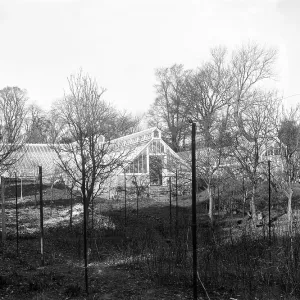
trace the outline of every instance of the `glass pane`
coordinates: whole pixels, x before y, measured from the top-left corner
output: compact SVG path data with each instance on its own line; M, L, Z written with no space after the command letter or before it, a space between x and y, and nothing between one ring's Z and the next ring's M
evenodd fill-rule
M134 172L132 173L138 173L138 161L136 158L134 161Z
M147 157L145 153L143 156L143 172L146 173L147 173Z
M152 149L153 143L152 141L149 146L149 153L152 153Z
M154 137L157 138L159 137L159 133L156 129L154 132Z
M139 157L139 166L138 173L143 173L143 157L142 153Z
M141 157L140 162L140 166L139 164L140 170L139 171L140 173L144 173L144 152L143 152L140 157Z

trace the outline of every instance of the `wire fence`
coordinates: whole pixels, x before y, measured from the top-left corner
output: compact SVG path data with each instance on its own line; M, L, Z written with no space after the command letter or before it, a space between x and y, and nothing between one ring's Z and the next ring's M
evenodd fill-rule
M89 204L88 215L88 261L125 260L129 263L141 265L153 277L177 279L190 285L192 256L191 211L191 188L189 183L183 186L181 178L174 176L166 176L165 185L136 185L128 175L121 186L112 187ZM16 241L16 254L22 253L22 242L29 238L39 241L38 248L31 253L39 253L37 258L41 263L53 259L53 254L62 244L78 259L83 259L84 255L82 222L83 218L83 209L81 193L76 189L72 189L61 180L55 181L45 180L41 177L14 177L2 179L2 228L2 242L5 238ZM266 213L268 202L267 183L262 183L256 203L259 211L266 214L260 216L257 225L253 226L249 214L249 202L251 195L247 190L246 183L240 182L233 184L217 181L212 186L212 194L214 201L214 217L221 223L211 226L208 215L208 195L203 182L199 181L197 191L197 229L198 253L200 264L205 267L199 274L206 285L214 275L218 284L225 283L221 276L223 271L218 257L221 245L232 245L243 236L258 236L268 241L269 225ZM283 219L285 214L282 209L285 204L280 202L280 197L274 193L273 198L271 234L273 243L279 247L276 241L287 232ZM297 200L294 209L294 233L299 232ZM3 223L6 223L6 237L3 233ZM43 201L43 212L41 215L41 197ZM215 251L209 257L208 249ZM226 259L231 260L229 254L225 252ZM3 216L4 214L7 222L3 222ZM251 244L246 244L252 249ZM42 218L43 224L39 223Z

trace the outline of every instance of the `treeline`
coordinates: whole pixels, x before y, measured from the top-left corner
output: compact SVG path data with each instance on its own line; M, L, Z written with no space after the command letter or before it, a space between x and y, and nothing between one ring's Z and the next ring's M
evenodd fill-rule
M49 144L58 138L60 142L74 142L77 138L61 134L63 129L63 124L60 123L57 117L57 112L60 108L60 103L66 98L62 96L62 100L55 102L50 111L46 111L37 104L29 104L29 100L26 90L15 86L9 87L9 86L0 90L0 170L4 171L16 162L12 155L26 143L34 143ZM140 125L141 117L135 116L126 110L120 111L101 98L105 90L103 89L99 95L96 95L97 100L97 104L101 109L106 111L106 119L101 121L102 129L102 133L108 141L116 138L138 131ZM88 102L90 95L86 94L86 99L81 99L82 103ZM72 95L68 95L69 99Z
M272 160L272 186L277 191L281 191L288 199L287 207L290 224L292 219L292 202L293 186L299 175L299 105L291 109L285 108L277 90L265 88L277 78L274 71L277 53L274 49L265 48L253 43L249 43L238 48L230 53L225 48L219 47L211 50L210 59L194 70L185 69L183 65L176 64L170 67L161 68L156 70L156 98L148 113L148 125L156 126L162 130L164 139L174 151L179 152L190 150L191 140L190 120L197 124L197 176L206 182L209 198L209 216L213 222L214 201L211 187L216 186L216 182L223 182L234 179L240 182L244 182L249 190L247 196L252 216L256 219L256 199L258 187L262 181L268 179L267 160ZM190 163L190 156L186 162Z
M47 112L35 104L28 105L28 99L26 91L16 87L6 87L0 91L0 168L1 174L10 174L16 172L18 176L27 177L25 173L19 174L19 170L15 168L15 163L22 158L25 143L38 143L47 144L57 153L57 161L53 161L55 171L52 175L54 181L56 176L62 176L67 185L72 189L76 186L81 190L84 204L88 207L95 197L105 188L104 183L116 170L124 165L130 150L120 149L112 151L112 140L139 130L141 118L133 115L126 111L120 111L102 98L106 90L98 87L97 81L81 71L68 77L69 91L52 105L52 109Z

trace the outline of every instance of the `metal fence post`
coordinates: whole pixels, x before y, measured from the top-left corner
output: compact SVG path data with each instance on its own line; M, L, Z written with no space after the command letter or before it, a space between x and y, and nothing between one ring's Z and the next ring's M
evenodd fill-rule
M196 131L196 125L193 121L192 126L192 230L193 252L193 296L194 300L197 300L197 232L196 211L196 145L195 141Z
M172 237L172 190L171 177L169 177L169 219L170 233L170 237Z
M1 186L2 204L2 242L5 243L6 239L6 222L5 205L5 177L1 176Z
M176 221L175 225L176 229L176 238L178 238L178 172L176 168L176 175L175 180L176 190L175 188L176 194Z
M268 183L269 197L268 201L269 215L269 242L271 245L271 169L270 171L271 167L271 162L272 161L268 160Z
M125 217L124 215L125 219L125 228L127 225L127 193L126 178L126 174L124 169L124 198L125 204L124 202L125 206L124 209Z
M43 194L42 177L42 166L39 166L39 171L40 189L40 238L41 254L41 258L42 266L44 266L44 236L43 219Z
M17 188L17 175L15 171L15 192L16 208L16 230L17 246L17 257L19 254L19 238L18 221L18 205Z

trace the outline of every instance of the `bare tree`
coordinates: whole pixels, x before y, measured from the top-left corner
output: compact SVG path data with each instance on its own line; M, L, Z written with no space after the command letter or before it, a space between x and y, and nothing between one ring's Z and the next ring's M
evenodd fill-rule
M184 95L184 84L189 71L184 70L184 66L175 64L169 68L165 68L157 69L155 73L157 81L155 88L157 96L149 111L148 116L149 121L148 122L150 126L155 126L162 130L163 137L172 149L176 152L180 151L185 145L185 141L189 126L188 122L186 120L187 116L186 111L186 105L184 105L185 98Z
M299 106L286 112L282 111L281 118L276 119L278 132L277 133L278 138L268 147L266 153L272 161L272 180L275 187L284 193L288 200L287 206L288 226L290 234L292 230L292 204L293 188L296 181L298 180L300 167L300 127L298 119L299 119Z
M85 278L86 291L88 294L88 275L87 232L89 212L88 207L100 191L103 184L115 170L121 166L126 156L117 145L113 145L109 139L109 121L116 118L116 111L107 103L102 99L105 89L99 89L95 81L89 76L83 74L81 70L77 75L70 76L68 80L69 86L69 93L64 96L64 98L57 102L55 107L52 112L53 115L51 119L58 123L58 128L53 124L54 138L52 146L56 152L58 157L57 163L75 185L79 186L81 190L84 209L84 218L83 222L84 242ZM60 129L60 132L55 132L55 128Z
M109 126L110 132L109 130L110 139L115 138L117 138L137 132L141 128L139 127L142 118L139 116L135 116L125 110L120 112L115 112L116 117L110 120L109 121Z
M28 136L27 143L47 143L49 140L50 133L51 123L47 116L46 112L40 107L36 104L31 104L27 109L27 117L25 122L26 126L26 131L28 132Z
M232 147L232 152L239 165L251 182L252 186L252 195L250 205L251 213L254 220L256 219L256 214L255 197L258 185L262 175L264 161L262 158L262 154L266 144L271 140L272 140L275 134L275 129L273 125L274 113L278 104L277 97L273 93L257 92L248 98L248 102L243 104L242 108L239 114L243 122L243 134L237 133L235 137L235 141Z
M233 78L229 68L226 63L226 52L225 48L216 48L211 50L211 61L208 62L189 75L185 85L186 111L191 119L197 122L199 130L205 145L211 147L214 143L214 136L219 126L219 120L221 119L223 123L222 127L227 127L228 121L228 112L233 100Z
M240 134L244 136L249 142L253 140L253 136L248 135L244 125L243 114L244 108L249 100L255 98L257 93L257 89L263 81L273 79L275 76L273 69L277 54L276 50L263 48L254 43L250 43L245 45L233 52L232 59L230 64L231 70L231 75L233 79L234 93L234 98L233 113L235 122Z
M209 162L214 161L214 167L216 159L215 154L224 156L225 147L231 147L235 158L242 167L244 173L248 175L253 185L253 196L251 202L251 208L254 219L256 215L255 208L255 193L260 175L258 173L262 146L269 137L275 134L270 123L273 114L272 105L276 105L276 94L262 91L261 85L265 80L274 79L273 67L276 57L276 51L272 49L267 49L254 43L250 43L239 48L232 53L231 59L228 58L226 50L220 47L211 50L211 59L195 71L184 71L182 66L175 65L169 69L162 69L156 74L160 84L156 85L158 96L150 112L153 124L162 124L162 119L165 123L164 129L172 137L172 119L178 110L180 118L177 128L181 128L188 118L197 122L199 131L198 148L207 147L211 149L208 154L213 156L202 162L203 167ZM221 143L218 139L219 127L223 127L225 137ZM179 106L173 110L174 103ZM213 167L210 171L217 172ZM179 137L175 136L175 140Z
M81 71L78 75L73 75L68 79L70 92L62 100L57 102L55 107L52 112L52 120L60 124L53 128L55 138L52 145L56 152L59 158L58 164L76 185L80 187L83 198L88 206L91 202L99 193L103 184L116 169L122 165L127 156L129 150L123 150L111 143L109 123L113 119L118 117L115 109L102 99L105 89L99 89L95 81L87 75L83 75ZM55 133L55 128L61 131Z
M196 154L196 167L197 177L205 183L207 191L209 202L209 210L208 214L211 222L215 221L214 220L214 206L213 187L218 177L223 172L222 168L225 167L228 162L229 152L230 139L227 139L227 135L221 125L218 130L218 134L214 138L214 143L210 146L202 147L198 147ZM184 156L186 164L190 172L192 167L191 154L189 150ZM205 142L201 143L198 139L198 143L203 145Z
M229 114L233 99L233 79L229 68L226 63L226 49L221 47L211 50L211 60L199 68L194 72L190 73L185 85L186 110L190 118L196 122L198 126L198 149L197 168L198 176L206 182L209 199L209 217L213 222L213 211L214 203L211 189L213 180L217 173L221 163L225 158L227 151L227 146L231 144L231 134L229 130L230 121Z
M26 91L21 89L17 87L6 87L0 91L0 170L6 170L15 163L18 158L18 152L22 147L26 139L26 132L24 128L24 121L26 114L25 104L27 99Z
M272 125L272 119L274 116L274 109L278 106L276 93L261 90L261 84L266 80L274 79L275 75L273 71L273 67L276 59L276 50L262 47L254 43L250 43L241 47L233 52L231 60L229 63L229 70L232 96L231 105L229 111L231 132L236 138L234 150L235 158L239 161L240 165L249 178L252 183L252 196L250 205L253 218L256 219L255 200L255 195L260 175L258 171L261 163L260 156L262 148L268 139L274 135L274 128Z

